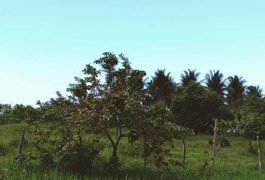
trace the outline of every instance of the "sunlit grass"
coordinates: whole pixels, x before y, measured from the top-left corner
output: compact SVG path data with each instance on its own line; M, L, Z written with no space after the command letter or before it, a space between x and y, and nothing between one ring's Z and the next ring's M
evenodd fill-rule
M208 142L211 137L210 135L195 135L197 136L192 136L187 139L187 159L186 170L173 164L174 162L182 157L182 146L181 142L177 140L170 145L171 152L167 159L170 159L171 164L167 167L158 169L152 165L152 159L148 158L148 167L145 169L143 165L143 146L141 142L130 144L127 139L122 139L118 152L122 166L120 172L121 179L207 179L265 179L265 172L259 172L257 166L257 158L255 154L249 152L247 140L241 137L230 136L229 139L232 147L221 149L218 153L214 167L211 163L208 168L203 172L203 163L210 157L207 153L211 152ZM41 171L33 166L35 164L26 164L22 166L14 162L14 158L17 154L18 143L20 138L22 129L26 128L26 142L23 152L25 153L34 152L34 148L32 144L33 140L33 135L26 124L15 124L11 125L0 125L0 145L5 152L0 153L0 179L71 179L78 179L78 177L61 171L55 168L47 171ZM104 148L101 152L100 155L95 164L96 170L92 172L90 176L84 177L84 179L111 179L111 177L103 172L103 165L108 160L111 155L111 146L106 138L103 136L99 141L104 144ZM90 134L83 134L83 139L84 143L90 143L95 136ZM265 149L263 142L262 143L262 150ZM110 130L114 133L116 130ZM263 155L263 160L265 160Z

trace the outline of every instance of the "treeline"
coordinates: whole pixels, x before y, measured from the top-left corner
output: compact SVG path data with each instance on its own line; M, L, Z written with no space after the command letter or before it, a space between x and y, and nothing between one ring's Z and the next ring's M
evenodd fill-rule
M28 112L33 109L34 109L33 107L28 105L26 106L22 104L17 104L13 106L9 104L0 104L0 124L7 124L16 123L25 122L27 118Z
M210 71L203 81L199 81L199 73L190 69L181 73L181 82L176 83L171 75L164 70L157 70L148 83L144 81L146 75L145 71L133 69L127 58L122 54L118 56L112 53L103 53L102 57L96 60L93 65L89 64L83 69L84 77L75 77L75 83L69 85L67 89L70 95L64 96L57 92L57 97L43 103L37 102L38 108L22 107L26 110L21 113L21 120L27 121L34 129L35 134L34 143L41 163L48 167L55 163L66 170L82 174L89 172L90 168L103 147L98 137L91 142L83 142L82 133L99 134L107 139L112 148L112 154L103 171L114 173L118 171L120 164L118 152L120 141L126 138L130 143L141 142L143 146L144 165L147 166L147 158L152 158L155 165L159 167L169 164L165 157L169 151L164 145L173 143L176 138L183 142L183 158L176 163L184 168L186 155L185 142L186 137L195 133L212 133L216 122L219 121L219 127L215 130L229 131L246 137L250 140L256 136L263 137L264 132L265 104L261 88L257 86L247 86L244 79L236 75L225 78L220 71ZM2 116L10 111L1 111ZM57 133L56 138L52 138L52 133ZM45 129L41 125L45 123Z

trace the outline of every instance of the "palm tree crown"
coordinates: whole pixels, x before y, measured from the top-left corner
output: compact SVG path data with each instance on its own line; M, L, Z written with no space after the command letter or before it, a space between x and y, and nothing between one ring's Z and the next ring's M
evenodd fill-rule
M157 70L152 78L152 79L148 84L148 91L154 101L163 101L167 104L170 105L171 99L171 95L174 93L176 85L173 79L170 74L171 73L166 74L165 71L165 69L161 70Z
M184 85L184 87L191 83L192 82L198 83L196 82L198 82L198 78L200 74L201 73L196 72L196 70L192 70L188 69L186 72L186 69L182 75L181 73L181 83L183 87Z
M207 73L205 77L206 82L206 86L210 89L216 92L220 95L223 95L224 94L225 86L225 80L223 80L223 75L219 70L217 71L210 71L208 75Z
M227 94L227 102L231 107L233 110L235 114L235 119L238 120L239 109L243 102L245 94L246 87L245 84L246 82L242 77L238 77L236 74L234 77L230 76L229 78L228 76Z
M262 92L263 90L259 87L261 86L254 86L250 85L252 86L248 86L246 91L246 95L249 97L253 97L262 98L263 96Z

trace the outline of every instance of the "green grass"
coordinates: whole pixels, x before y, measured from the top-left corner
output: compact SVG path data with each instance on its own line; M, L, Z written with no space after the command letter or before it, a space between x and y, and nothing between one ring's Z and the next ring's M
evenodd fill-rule
M207 135L195 135L197 136L192 136L187 139L187 160L186 169L174 165L174 161L181 157L182 147L181 142L176 140L170 147L173 146L170 154L167 158L171 162L168 167L165 167L158 169L152 165L152 160L148 159L148 166L145 170L143 166L142 149L142 145L139 141L133 145L129 144L127 140L123 139L120 144L118 153L122 164L122 167L119 173L122 179L197 179L201 180L212 179L241 179L265 179L265 171L259 173L257 166L257 156L249 152L247 140L241 137L230 136L229 139L232 147L221 149L218 153L214 167L211 163L205 172L202 169L204 163L210 156L206 153L211 151L208 145L208 141L212 137ZM78 179L78 177L61 171L55 168L54 169L45 171L37 168L31 163L16 164L13 159L17 154L18 144L21 134L21 129L26 128L26 142L25 147L23 150L24 153L34 152L34 148L32 144L33 140L33 136L30 132L29 127L25 124L14 124L10 125L0 125L0 179L63 179ZM95 164L95 170L88 176L82 179L111 179L113 178L102 171L103 164L106 162L111 155L111 147L106 138L103 137L100 142L104 144L104 148L101 153ZM84 136L84 142L89 143L94 136L88 134ZM262 150L265 150L264 144L262 141ZM263 161L265 160L263 155Z

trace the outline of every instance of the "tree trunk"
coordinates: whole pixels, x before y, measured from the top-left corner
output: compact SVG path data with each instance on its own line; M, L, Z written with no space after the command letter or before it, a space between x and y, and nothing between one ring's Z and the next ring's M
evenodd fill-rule
M235 115L236 126L236 130L237 132L236 133L240 132L239 131L239 123L238 116L238 112L236 112Z
M260 144L259 135L257 135L257 139L258 151L258 161L259 167L259 171L262 171L262 167L261 156L261 151Z
M25 160L26 158L26 156L22 154L23 147L24 143L25 135L25 129L22 130L21 139L18 146L18 156L14 158L19 162L21 162Z
M25 129L22 130L21 141L20 139L18 150L18 154L21 155L22 153L22 151L24 143L25 133Z
M218 128L218 119L215 119L215 123L214 127L213 131L214 130L213 142L212 153L212 157L213 163L214 165L215 156L216 158L217 144L217 138L218 134L217 136Z
M183 157L182 161L183 167L185 170L186 164L186 143L184 138L182 138L183 150Z
M117 142L113 147L112 159L113 158L117 158L117 144L118 146Z
M144 153L144 168L148 167L147 166L147 157Z
M79 129L77 133L79 144L81 147L82 145L82 141L81 130Z

